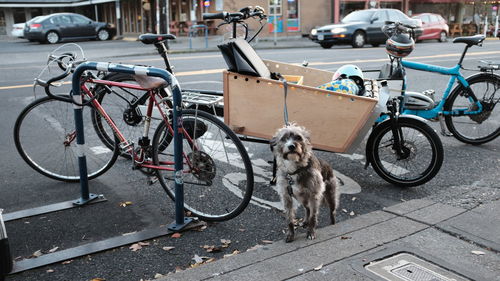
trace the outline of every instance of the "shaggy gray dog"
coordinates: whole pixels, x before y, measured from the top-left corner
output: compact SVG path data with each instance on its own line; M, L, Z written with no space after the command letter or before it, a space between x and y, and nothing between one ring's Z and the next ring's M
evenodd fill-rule
M302 127L292 124L278 130L270 142L272 150L276 160L277 172L277 181L278 191L285 208L285 212L288 223L288 231L286 237L286 242L290 242L294 240L295 233L294 224L296 211L296 207L293 203L294 198L304 206L305 210L304 227L307 228L307 239L316 239L316 228L318 221L318 213L322 202L326 203L330 210L330 216L331 224L335 224L335 218L336 210L339 204L340 193L338 187L336 178L330 165L326 162L316 157L313 153L309 132Z

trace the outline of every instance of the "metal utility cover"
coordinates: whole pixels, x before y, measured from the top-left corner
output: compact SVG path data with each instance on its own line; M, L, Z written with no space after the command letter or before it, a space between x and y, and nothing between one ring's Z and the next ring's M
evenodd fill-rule
M372 262L365 266L365 269L386 280L393 281L470 281L470 279L465 278L437 265L428 262L408 253L402 253Z

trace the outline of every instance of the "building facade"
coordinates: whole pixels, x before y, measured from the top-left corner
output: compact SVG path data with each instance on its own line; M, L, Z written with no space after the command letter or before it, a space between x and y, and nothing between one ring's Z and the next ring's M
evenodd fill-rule
M450 22L456 22L460 23L474 20L473 16L477 14L482 18L488 17L492 18L495 14L492 9L500 4L500 0L479 1L473 0L0 0L0 36L9 35L13 24L25 22L36 16L59 12L76 12L95 20L116 24L119 36L135 35L148 32L157 33L164 33L168 31L177 35L186 34L189 28L195 24L209 24L211 31L221 34L229 31L223 27L215 32L215 27L219 22L202 22L202 13L209 12L236 11L246 6L262 6L269 15L268 24L260 35L265 37L274 35L290 37L306 35L315 27L334 22L338 22L346 15L355 10L371 8L393 8L398 9L409 15L424 12L432 12L439 13ZM250 28L255 30L259 24L250 23Z

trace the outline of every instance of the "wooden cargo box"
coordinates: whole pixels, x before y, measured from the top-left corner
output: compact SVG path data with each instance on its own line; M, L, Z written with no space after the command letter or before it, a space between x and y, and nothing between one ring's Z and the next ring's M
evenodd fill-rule
M332 80L332 72L267 60L263 60L271 72L278 72L284 75L303 76L302 85L289 84L287 101L288 115L289 122L295 122L311 131L311 139L315 148L336 152L347 152L352 144L359 141L373 125L375 105L378 101L378 92L375 82L370 92L373 97L356 96L318 89L316 87ZM271 139L275 132L284 125L284 91L283 84L279 81L243 75L232 72L224 71L223 75L224 87L224 115L225 121L236 133L266 139Z

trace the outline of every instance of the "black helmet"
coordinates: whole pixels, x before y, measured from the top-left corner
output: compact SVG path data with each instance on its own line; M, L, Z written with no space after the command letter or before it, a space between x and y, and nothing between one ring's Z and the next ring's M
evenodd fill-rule
M394 57L401 58L405 57L411 53L413 51L414 47L414 41L409 34L403 33L398 33L393 35L387 40L386 45L386 50L388 54Z

